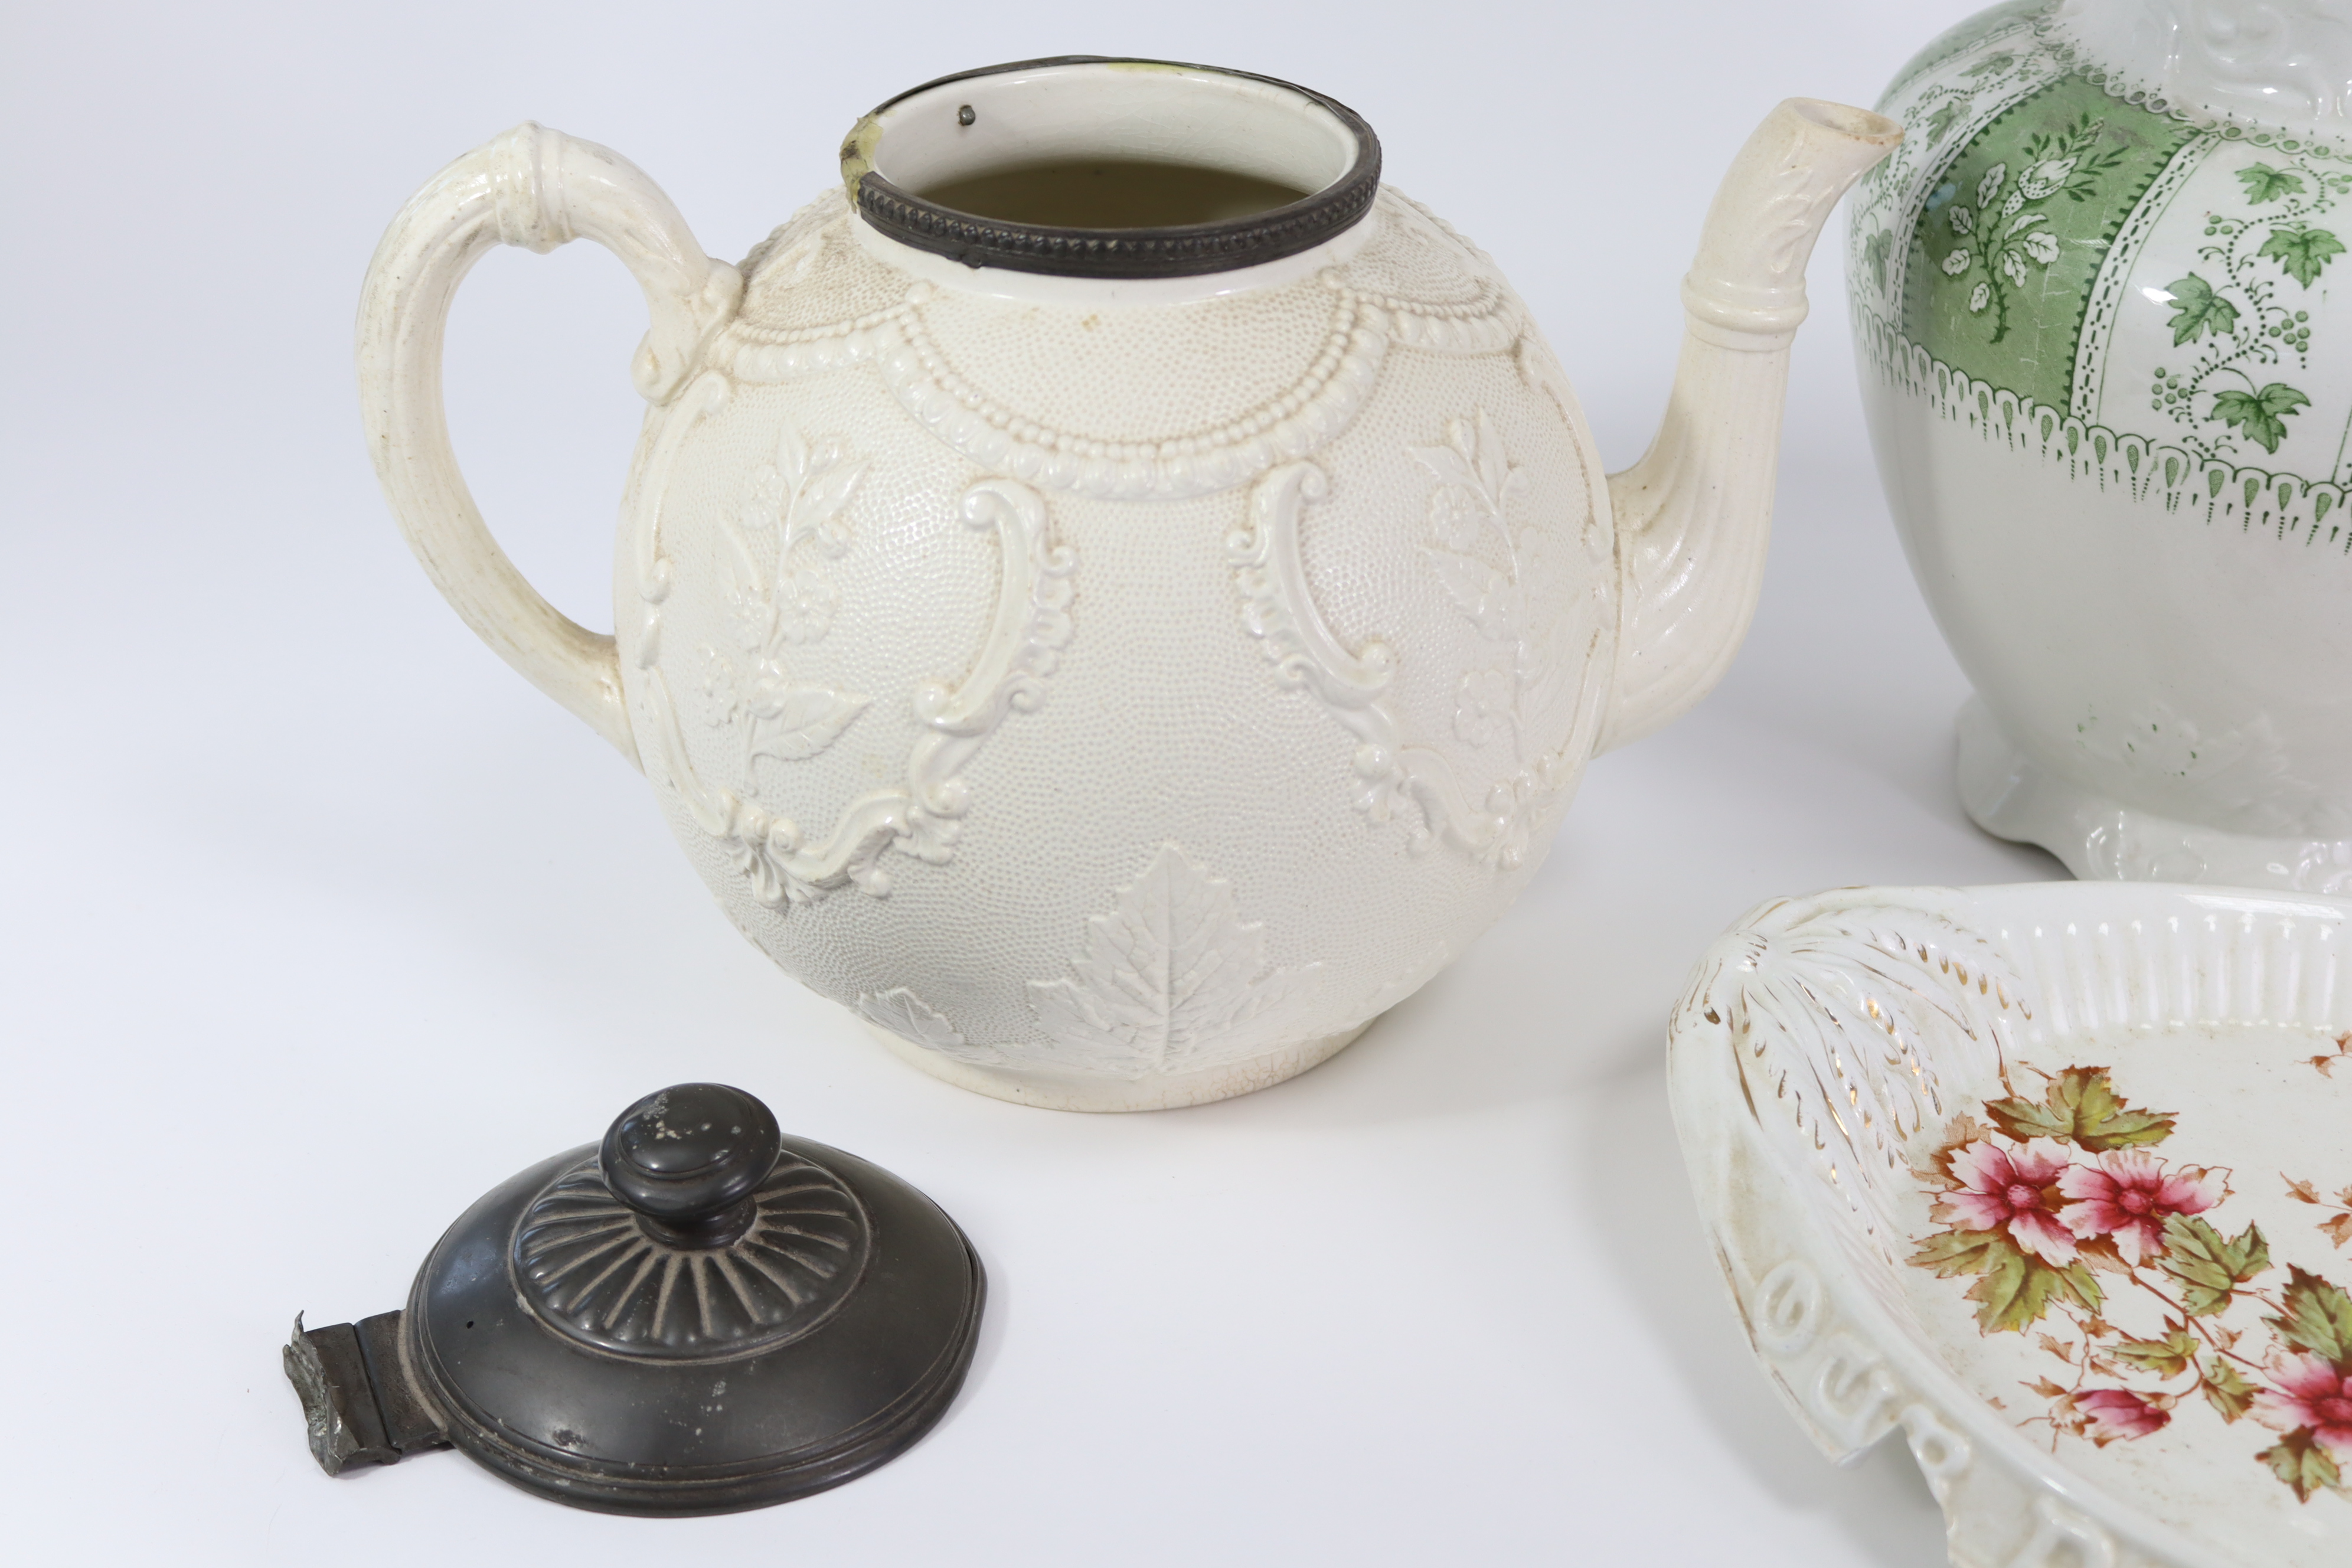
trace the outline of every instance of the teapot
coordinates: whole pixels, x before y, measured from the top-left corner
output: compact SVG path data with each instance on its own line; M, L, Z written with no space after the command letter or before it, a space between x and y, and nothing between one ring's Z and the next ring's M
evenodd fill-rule
M1723 675L1751 618L1766 545L1790 342L1807 310L1803 268L1831 206L1902 134L1874 112L1800 98L1776 107L1731 165L1683 290L1689 325L1662 432L1634 468L1608 476L1556 357L1489 257L1381 177L1380 142L1362 118L1326 95L1247 72L1074 56L993 67L917 87L859 120L842 147L843 178L733 266L707 258L663 192L615 153L528 122L456 161L408 201L377 248L362 293L357 348L368 444L394 513L434 584L492 648L645 771L677 841L737 928L792 975L857 1013L906 1059L961 1087L1032 1105L1100 1110L1179 1107L1267 1087L1326 1059L1466 949L1527 885L1591 757L1676 718ZM614 251L643 286L652 321L630 370L649 410L622 505L611 637L581 628L538 596L493 542L454 462L440 397L442 328L456 285L493 244L545 251L584 235Z

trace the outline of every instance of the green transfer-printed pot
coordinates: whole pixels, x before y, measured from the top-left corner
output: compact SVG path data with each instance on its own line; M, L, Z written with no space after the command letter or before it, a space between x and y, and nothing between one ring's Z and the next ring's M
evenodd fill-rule
M1851 214L1849 278L1866 409L1889 499L1922 588L1978 694L1961 715L1960 788L1969 812L1990 831L2048 847L2079 876L2270 885L2339 892L2352 887L2352 11L2344 1L2021 0L1981 13L1935 41L1898 75L1880 108L1906 124L1907 140L1859 189Z

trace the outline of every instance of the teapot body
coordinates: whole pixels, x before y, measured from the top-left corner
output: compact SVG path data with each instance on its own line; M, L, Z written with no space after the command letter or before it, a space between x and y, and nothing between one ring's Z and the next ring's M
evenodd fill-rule
M2068 0L1999 6L1948 33L1901 75L1880 107L1911 132L1907 144L1855 194L1849 270L1864 399L1892 507L1922 589L1977 694L1960 719L1960 793L1975 819L1998 835L2042 844L2079 876L2285 886L2334 893L2352 886L2352 542L2346 510L2352 399L2352 15L2340 4Z
M1804 266L1832 205L1902 134L1872 112L1794 98L1769 111L1717 189L1683 292L1687 326L1665 418L1643 460L1608 477L1556 359L1489 258L1381 178L1378 138L1342 103L1267 77L1171 62L1063 56L944 77L879 106L843 142L843 180L734 267L708 258L667 195L617 153L528 122L456 160L413 195L380 242L362 291L358 347L362 409L379 479L420 563L459 615L510 665L643 767L680 843L735 925L788 972L855 1012L912 1062L966 1088L1056 1109L1183 1106L1266 1086L1319 1062L1443 968L1505 910L1539 864L1591 755L1671 722L1721 678L1747 628L1760 582L1790 340L1807 313ZM499 552L459 474L440 405L442 324L466 269L495 244L547 250L583 237L612 249L643 287L652 322L630 371L652 407L624 502L610 637L562 617Z
M1619 580L1606 483L1570 390L1524 310L1487 258L1406 197L1383 188L1360 223L1300 255L1207 277L1105 281L972 269L874 233L837 191L817 200L746 258L740 306L649 421L625 507L614 592L622 695L638 753L678 841L735 925L789 973L862 1016L911 1060L961 1085L1030 1103L1097 1110L1183 1105L1264 1086L1315 1064L1433 975L1503 911L1541 858L1599 736L1617 650Z

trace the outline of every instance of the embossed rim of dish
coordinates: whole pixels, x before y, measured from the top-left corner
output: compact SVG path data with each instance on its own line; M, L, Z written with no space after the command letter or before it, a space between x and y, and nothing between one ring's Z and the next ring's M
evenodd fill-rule
M909 89L876 107L845 137L841 153L844 182L860 218L891 239L971 265L1069 277L1143 279L1184 277L1231 270L1279 259L1329 240L1363 219L1379 190L1382 154L1377 136L1360 115L1327 95L1274 78L1223 68L1134 58L1073 55L1006 63L952 74ZM944 206L892 182L877 166L886 118L943 88L1011 75L1066 73L1074 68L1165 72L1267 88L1297 100L1297 110L1327 116L1354 142L1352 161L1298 200L1267 210L1211 223L1131 228L1056 226L992 218Z
M1924 964L1962 971L1979 1005L1953 1013L1959 1050L2058 1038L2091 1027L2207 1025L2352 1028L2352 978L2333 957L2352 932L2352 900L2254 889L2153 884L2046 883L1980 888L1861 888L1768 902L1747 915L1701 957L1669 1024L1669 1079L1676 1128L1703 1221L1758 1364L1825 1457L1846 1464L1899 1428L1945 1513L1953 1562L2039 1568L2056 1561L2168 1568L2239 1568L2239 1564L2092 1482L2032 1441L1967 1386L1928 1343L1874 1299L1856 1272L1855 1194L1867 1184L1822 1179L1829 1163L1885 1157L1831 1120L1801 1132L1796 1116L1766 1114L1742 1070L1729 998L1761 994L1760 960L1843 933L1859 950L1917 951ZM2200 960L2167 966L2148 957L2143 938L2168 928ZM1795 1025L1843 1035L1827 993L1815 995ZM2300 963L2312 942L2330 946L2328 964ZM1790 1038L1786 1017L1778 1028L1745 1032Z

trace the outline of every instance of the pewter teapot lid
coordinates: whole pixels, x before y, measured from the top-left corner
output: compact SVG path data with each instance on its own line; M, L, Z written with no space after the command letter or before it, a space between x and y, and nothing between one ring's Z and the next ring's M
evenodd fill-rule
M419 1269L404 1310L311 1331L297 1322L283 1362L303 1402L312 1452L329 1474L453 1444L521 1488L580 1507L637 1514L712 1514L784 1501L852 1479L910 1447L945 1412L967 1373L984 1302L984 1273L964 1234L935 1204L899 1178L843 1152L782 1134L768 1108L748 1092L696 1082L670 1088L628 1107L597 1144L571 1150L524 1171L479 1199L444 1236Z

